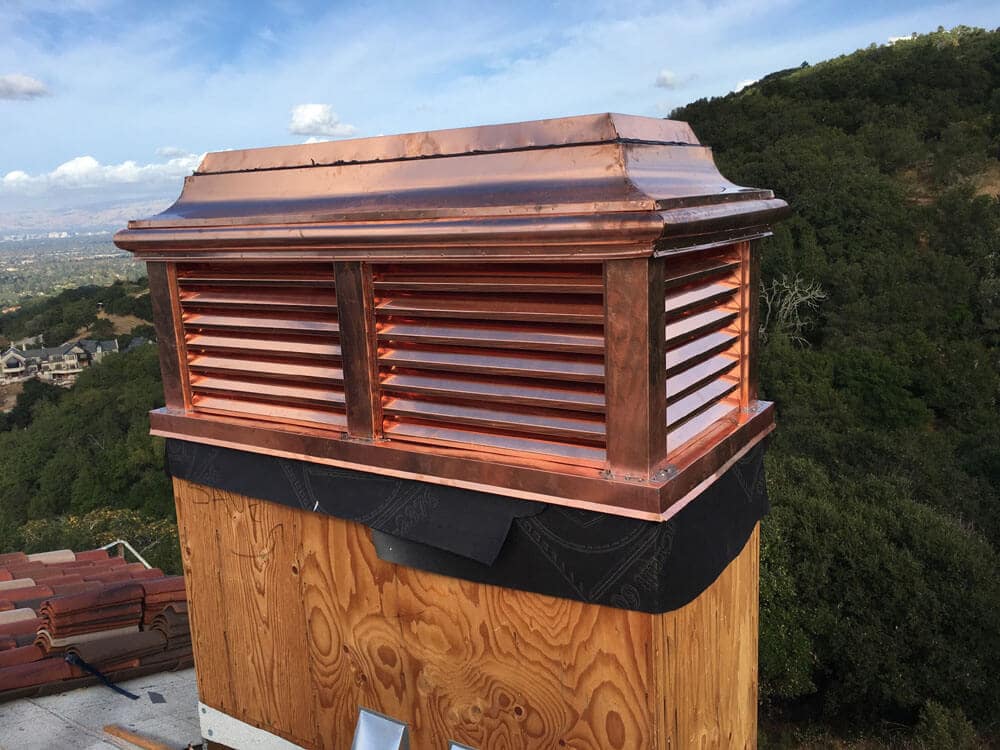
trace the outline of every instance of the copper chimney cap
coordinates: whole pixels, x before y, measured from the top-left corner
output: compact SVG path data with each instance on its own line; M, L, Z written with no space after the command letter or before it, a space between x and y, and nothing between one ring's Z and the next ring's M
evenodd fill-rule
M653 520L668 519L773 429L773 406L756 398L757 242L788 209L770 190L737 186L720 175L710 154L684 122L611 114L208 154L173 206L116 234L115 244L147 260L167 406L150 415L155 435Z
M116 235L115 243L146 258L173 257L195 250L239 250L261 257L290 257L297 250L322 248L324 258L503 258L636 257L677 246L676 236L759 228L781 216L788 207L770 191L736 186L718 173L709 148L700 145L687 123L615 114L601 114L539 121L207 154L176 203L158 216L129 222L128 229ZM527 242L534 247L510 247Z

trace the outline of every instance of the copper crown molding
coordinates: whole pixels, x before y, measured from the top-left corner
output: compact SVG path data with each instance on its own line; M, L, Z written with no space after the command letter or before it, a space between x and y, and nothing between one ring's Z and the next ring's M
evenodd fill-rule
M709 148L700 145L686 123L611 114L324 143L208 154L195 174L187 178L178 202L156 217L133 221L114 237L117 245L146 259L174 260L199 252L198 257L278 259L296 257L393 260L486 259L494 260L641 257L693 243L693 235L706 242L763 237L769 223L783 216L788 207L770 191L736 186L717 172Z
M147 261L167 406L151 413L152 434L652 520L671 517L774 428L774 406L757 398L756 354L758 242L788 207L768 190L738 187L724 178L685 122L607 114L208 155L172 207L117 234L114 242Z

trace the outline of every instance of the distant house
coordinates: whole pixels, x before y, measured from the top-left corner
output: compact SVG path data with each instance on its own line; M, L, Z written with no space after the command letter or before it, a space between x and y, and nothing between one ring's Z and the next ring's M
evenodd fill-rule
M76 342L69 342L58 347L29 349L9 348L0 355L0 384L37 378L58 384L71 384L84 368L101 361L106 354L119 351L118 343L115 339L101 341L84 339Z
M0 355L0 383L21 379L27 375L27 358L25 354L16 348L11 347Z
M78 342L88 354L93 361L99 363L103 358L106 353L115 353L119 352L119 347L116 339L105 340L101 341L84 339Z

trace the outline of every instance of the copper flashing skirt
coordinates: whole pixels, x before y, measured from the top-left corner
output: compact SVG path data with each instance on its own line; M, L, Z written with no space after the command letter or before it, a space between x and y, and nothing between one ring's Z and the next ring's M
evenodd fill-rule
M148 262L167 406L151 415L156 435L651 520L670 518L773 428L773 406L756 398L756 243L788 208L768 190L737 187L718 174L708 150L684 123L616 114L207 155L174 206L117 234L115 242Z

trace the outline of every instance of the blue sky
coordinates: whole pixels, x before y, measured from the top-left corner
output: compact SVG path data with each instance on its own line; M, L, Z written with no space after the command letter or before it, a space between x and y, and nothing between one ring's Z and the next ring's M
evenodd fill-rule
M177 195L182 178L206 151L304 142L309 139L360 136L607 111L665 117L672 108L704 96L720 96L773 70L825 59L898 36L961 24L994 28L1000 25L1000 4L993 2L889 2L761 0L586 2L397 2L325 3L306 0L126 2L112 0L2 0L0 8L0 232L49 223L56 229L110 223L164 204Z

